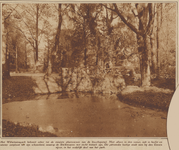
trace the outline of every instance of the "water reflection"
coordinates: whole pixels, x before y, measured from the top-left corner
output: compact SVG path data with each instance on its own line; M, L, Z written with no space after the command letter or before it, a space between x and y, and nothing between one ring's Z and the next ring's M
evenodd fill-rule
M116 95L103 94L80 93L71 92L63 94L62 93L46 95L40 95L36 96L33 100L24 101L16 102L18 101L7 103L2 105L2 118L13 122L17 122L29 124L34 124L38 126L40 131L49 132L55 133L57 136L74 137L114 137L137 136L151 136L156 135L156 129L157 131L157 136L166 136L166 120L161 119L161 115L165 117L166 114L158 112L151 110L133 107L123 103L119 101ZM145 135L143 132L145 128ZM155 114L155 117L152 115Z

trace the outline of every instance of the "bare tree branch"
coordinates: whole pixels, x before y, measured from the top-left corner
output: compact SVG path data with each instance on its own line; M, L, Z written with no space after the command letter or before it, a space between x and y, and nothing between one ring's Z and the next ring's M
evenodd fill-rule
M76 19L72 17L71 18L68 14L69 19L74 21L75 22L80 24L81 26L82 24L82 23Z
M34 16L26 9L26 12L28 12L29 16L30 14L33 19L33 22L35 20Z
M81 12L79 7L76 5L78 9L78 11L76 11L78 15L84 18L86 16L83 16L82 12ZM80 13L79 14L79 12L80 12Z
M13 24L8 24L11 26L16 29L20 31L26 39L35 50L34 44L29 40L21 29L17 27L12 25Z
M115 12L115 9L113 9L109 7L106 6L108 5L103 4L101 5L105 7L105 8Z
M28 25L24 20L21 14L18 14L20 13L16 10L15 10L17 13L21 18L21 19L27 27L28 30L31 35L32 39L35 40L35 38L33 36L32 32L30 31L30 27Z
M64 10L63 9L62 16L65 14L65 10L71 5L69 3Z
M33 5L30 5L31 9L35 12L35 9L31 6Z
M9 19L9 17L18 6L18 3L17 5L14 9L13 7L13 11L11 11L9 15L4 19L5 21L8 17Z
M125 19L123 15L119 12L119 9L118 9L116 4L113 4L115 8L115 10L111 9L109 10L112 10L118 14L118 15L121 19L131 30L137 34L142 35L143 35L143 32L139 30L136 28L135 27L135 26L130 23L130 22ZM108 8L107 6L106 8Z

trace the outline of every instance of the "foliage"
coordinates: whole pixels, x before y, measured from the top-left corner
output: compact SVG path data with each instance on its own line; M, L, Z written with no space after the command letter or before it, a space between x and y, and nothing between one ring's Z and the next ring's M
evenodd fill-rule
M102 4L87 4L81 3L71 4L30 4L7 4L3 5L3 44L4 42L3 51L4 55L10 54L11 68L16 64L16 49L18 49L17 55L18 53L17 63L20 68L27 67L26 63L33 59L36 60L39 56L39 63L44 66L44 71L47 71L47 68L52 67L52 71L61 73L59 68L73 68L77 67L86 68L86 73L88 69L90 75L95 75L97 79L99 75L104 74L109 66L109 69L114 68L117 66L123 66L127 70L126 74L131 71L135 74L141 74L141 78L143 85L150 85L150 80L156 75L152 73L152 69L154 50L159 70L160 77L165 78L174 78L175 74L176 24L176 17L171 17L176 15L176 7L174 3L162 3L158 4L148 3L122 3L114 4L110 3ZM145 70L149 65L151 72L146 73ZM25 46L24 42L28 42L27 47L27 51L23 50ZM160 21L158 25L157 15L160 15ZM152 44L152 38L155 39L154 46ZM159 41L157 45L157 33ZM151 46L155 47L153 50ZM60 5L60 10L58 7Z

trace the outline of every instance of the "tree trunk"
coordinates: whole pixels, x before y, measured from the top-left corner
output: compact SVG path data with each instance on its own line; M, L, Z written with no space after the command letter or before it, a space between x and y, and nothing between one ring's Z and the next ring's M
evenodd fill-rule
M25 40L25 67L26 71L28 71L27 66L27 53L26 44L27 44Z
M49 76L52 72L52 65L51 58L52 60L51 55L51 51L49 45L49 38L48 40L48 61L47 59L48 63L47 73Z
M8 78L10 77L10 65L9 58L10 54L9 47L8 38L9 40L8 34L8 30L6 29L7 30L6 39L6 49L5 62L5 69L4 73L7 79Z
M158 7L159 7L157 4L157 12L156 10L157 14L157 29L156 33L157 47L157 78L161 77L160 76L160 61L159 57L160 59L159 54L160 56L159 52L160 46L159 39L160 41L159 36L159 34L162 23L162 12L163 6L161 2L161 10L160 12Z
M87 63L87 50L85 46L84 53L84 65L86 69Z
M39 4L36 4L36 31L35 44L35 50L34 48L35 53L34 51L35 54L34 59L35 57L34 64L35 62L34 69L34 73L37 69L38 55L38 26L39 12Z
M145 36L137 35L138 52L140 57L140 64L141 80L141 86L150 86L151 81L150 78L150 52L151 48L150 41L150 36L147 36L147 34L143 35ZM143 30L143 24L142 20L139 20L139 30Z
M159 80L160 74L160 66L159 53L159 21L158 17L159 18L157 13L157 31L156 35L157 45L157 77Z
M138 50L140 58L140 64L141 80L141 86L150 86L150 58L149 60L150 52L149 46L150 44L150 37L147 36L143 37L139 36L141 37L138 36Z
M58 50L60 54L59 58L60 60L60 68L59 73L60 71L61 81L60 80L61 83L62 93L64 93L66 89L65 88L63 80L63 76L62 61L62 52L60 48L60 37L61 27L62 21L61 8L61 4L57 5L59 6L58 11L58 25L56 37L55 46L55 50Z
M84 63L85 69L87 66L87 54L86 41L86 34L85 25L83 25L83 31L84 45ZM84 22L85 24L85 20L84 18Z
M38 60L38 19L39 15L38 17L39 13L38 15L39 11L39 4L37 4L36 9L37 9L36 16L36 38L35 42L36 48L36 59L35 61L37 64Z
M16 74L18 71L18 59L17 56L18 58L17 49L17 45L16 47Z
M157 40L156 36L157 32L157 20L155 17L153 25L151 28L152 28L152 32L150 36L151 50L151 74L156 75L157 73ZM155 15L155 10L156 12L157 7L154 6L157 4L154 4L153 7L152 15Z
M141 47L141 61L140 65L141 71L141 86L145 87L146 86L150 86L151 82L150 62L151 60L151 43L150 39L151 27L153 27L148 25L151 23L152 23L153 13L153 8L151 3L149 3L143 10L141 13L142 13L142 17L139 17L139 30L143 31L143 36L140 36L139 47Z
M151 76L150 69L150 53L151 49L150 44L150 37L147 35L145 35L144 38L144 47L142 55L142 72L141 76L142 82L142 86L150 86L151 82L150 74Z
M156 41L154 33L153 32L153 36L152 34L150 38L151 42L151 73L153 74L157 74L157 49L155 45Z
M96 61L97 73L99 73L99 67L98 69L99 61L99 47L100 49L99 45L99 41L98 37L99 39L98 35L98 31L96 31L96 37L95 35L96 44L95 42L96 55Z
M5 75L8 79L10 76L10 52L7 52L6 55L6 61L5 65L6 63L5 67L6 65L5 70Z

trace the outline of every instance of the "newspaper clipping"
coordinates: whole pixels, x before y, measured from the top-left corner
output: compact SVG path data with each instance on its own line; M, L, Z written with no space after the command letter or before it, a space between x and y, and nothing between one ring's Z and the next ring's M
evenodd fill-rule
M1 127L0 149L52 149L57 150L72 149L70 150L87 149L116 150L120 149L127 150L168 150L172 147L172 150L175 150L168 138L169 134L171 138L173 132L168 133L172 127L172 123L177 124L171 118L176 114L177 106L173 99L177 100L177 94L174 94L178 83L178 49L178 1L172 1L168 2L158 1L147 2L143 1L131 1L126 2L118 1L114 2L84 1L37 1L0 1L1 5L1 79L1 110L0 129ZM171 123L166 122L169 119Z

